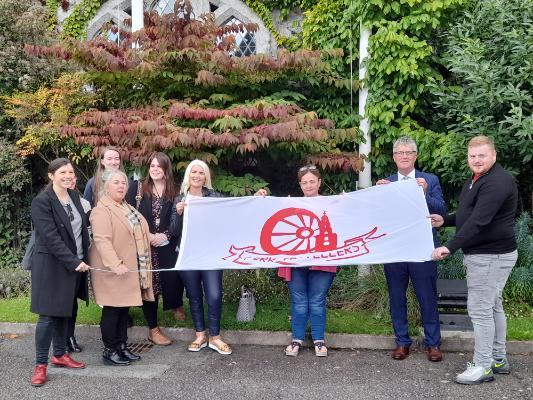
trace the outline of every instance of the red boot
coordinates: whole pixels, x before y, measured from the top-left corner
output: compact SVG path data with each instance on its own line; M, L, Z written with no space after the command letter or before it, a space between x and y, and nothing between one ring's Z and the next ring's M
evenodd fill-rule
M47 366L46 364L37 364L35 367L33 375L31 379L31 385L34 386L40 386L44 385L47 380L46 374Z
M85 364L74 360L67 354L62 355L64 356L58 357L54 356L51 360L51 364L56 367L63 367L75 369L81 369L85 368Z

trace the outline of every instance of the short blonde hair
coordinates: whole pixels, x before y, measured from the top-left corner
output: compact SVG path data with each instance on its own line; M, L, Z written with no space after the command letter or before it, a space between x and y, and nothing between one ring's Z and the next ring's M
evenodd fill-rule
M493 150L495 150L495 147L494 140L490 137L482 135L478 135L470 139L468 143L468 148L480 146L487 145Z
M102 175L102 189L100 195L99 193L99 198L106 194L107 190L108 184L115 175L119 175L123 177L125 179L126 185L126 190L128 189L129 185L129 180L127 176L123 171L119 170L104 170L103 174Z
M189 181L192 168L196 166L200 166L203 170L205 175L205 181L204 186L208 188L208 189L212 189L211 176L210 171L208 165L203 161L198 159L194 159L196 160L191 161L187 167L184 174L183 180L181 185L180 192L183 196L187 195L189 191L190 185Z

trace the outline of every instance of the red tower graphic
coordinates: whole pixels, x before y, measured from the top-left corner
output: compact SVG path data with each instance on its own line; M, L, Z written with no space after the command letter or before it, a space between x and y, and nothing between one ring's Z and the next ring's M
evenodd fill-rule
M279 211L270 217L265 223L262 229L260 239L260 244L264 251L270 254L283 254L294 255L320 251L334 250L337 246L337 234L333 233L330 222L325 212L321 219L315 214L308 210L299 208L287 208Z
M334 249L337 247L337 234L333 233L329 219L324 211L322 217L320 221L319 233L316 237L316 244L315 251L326 251Z

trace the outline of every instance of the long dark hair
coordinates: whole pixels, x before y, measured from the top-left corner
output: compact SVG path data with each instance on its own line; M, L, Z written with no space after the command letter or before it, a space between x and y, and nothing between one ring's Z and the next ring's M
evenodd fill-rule
M176 197L177 193L177 188L174 179L172 170L172 166L170 158L163 152L157 152L152 154L148 161L148 169L155 158L164 172L165 180L165 187L163 193L160 194L162 198L172 201ZM147 193L152 194L154 187L154 182L149 173L147 177L142 184L141 194Z

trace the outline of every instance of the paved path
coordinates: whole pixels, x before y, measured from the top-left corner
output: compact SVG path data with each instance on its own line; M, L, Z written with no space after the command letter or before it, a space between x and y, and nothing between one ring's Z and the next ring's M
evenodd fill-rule
M0 341L0 399L67 399L71 400L96 399L211 399L230 399L249 400L272 399L457 399L533 399L533 356L514 355L510 358L513 368L512 375L497 376L495 381L477 386L464 386L453 383L454 374L462 371L472 354L446 353L443 363L429 363L422 352L416 352L404 361L393 361L387 350L331 350L328 358L316 358L310 349L304 349L298 357L290 358L283 355L281 347L246 345L233 345L234 353L230 356L222 356L207 348L197 353L186 352L186 342L177 342L167 347L155 347L142 354L142 361L127 367L104 366L101 361L101 343L98 337L80 337L79 342L85 346L85 351L76 357L88 364L86 370L72 370L49 368L49 382L41 388L30 387L29 382L34 360L33 339L32 335L5 336Z

